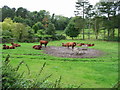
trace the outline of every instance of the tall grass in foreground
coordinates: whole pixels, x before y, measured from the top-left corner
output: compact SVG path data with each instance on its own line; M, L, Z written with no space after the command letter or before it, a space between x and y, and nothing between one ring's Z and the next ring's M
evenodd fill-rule
M9 54L3 62L3 64L1 68L0 69L2 69L2 89L6 89L4 90L11 88L61 88L61 75L60 78L56 79L55 82L46 81L49 79L47 78L49 78L53 75L51 74L46 77L42 77L42 80L39 80L38 77L39 76L42 74L42 70L43 71L46 64L46 62L44 63L39 72L36 76L36 78L32 79L25 79L24 76L24 72L22 73L18 73L19 67L20 69L21 64L25 64L26 68L27 66L28 71L28 75L30 74L30 70L27 64L23 61L22 61L18 64L16 68L12 67L9 62L10 62L9 58L10 56ZM67 86L70 88L74 87L74 85L70 85L72 86ZM81 86L76 87L78 88Z

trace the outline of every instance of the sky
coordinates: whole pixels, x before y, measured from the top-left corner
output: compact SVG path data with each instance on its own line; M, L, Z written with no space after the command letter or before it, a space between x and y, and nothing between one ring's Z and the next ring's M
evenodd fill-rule
M77 2L77 0L0 0L0 8L4 6L5 5L6 5L11 8L13 8L13 7L17 9L17 8L21 7L25 8L30 11L37 11L44 10L49 11L51 15L54 13L56 14L54 15L61 15L67 17L74 17L75 15L74 16L74 11L76 10L75 6L75 2ZM96 5L94 4L100 0L89 0L91 4Z

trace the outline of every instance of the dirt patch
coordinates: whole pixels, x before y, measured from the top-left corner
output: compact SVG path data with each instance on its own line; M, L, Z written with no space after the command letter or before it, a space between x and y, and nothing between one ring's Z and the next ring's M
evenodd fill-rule
M76 48L72 50L70 47L69 49L66 47L61 47L53 46L49 46L45 48L44 46L42 49L43 50L45 50L43 52L50 55L59 57L72 58L93 58L103 55L103 53L101 51L89 48L85 49L85 48L78 47L74 47Z

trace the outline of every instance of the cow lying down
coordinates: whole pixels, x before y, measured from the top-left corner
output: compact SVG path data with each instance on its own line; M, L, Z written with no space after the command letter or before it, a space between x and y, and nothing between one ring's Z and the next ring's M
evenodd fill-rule
M40 45L34 45L33 48L39 50L41 50L42 46Z

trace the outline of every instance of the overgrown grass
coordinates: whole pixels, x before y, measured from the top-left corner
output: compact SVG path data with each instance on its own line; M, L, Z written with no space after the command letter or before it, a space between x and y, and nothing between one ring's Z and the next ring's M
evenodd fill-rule
M27 72L26 66L22 65L19 70L19 72L21 72L25 71L25 77L28 78L35 78L37 73L39 72L41 66L46 62L46 66L43 72L42 71L42 76L46 76L52 74L51 78L48 79L48 81L53 82L55 82L55 78L60 78L58 77L62 76L62 81L64 84L63 83L61 87L72 87L72 85L76 85L77 86L81 85L82 88L110 88L114 86L118 79L118 43L116 42L97 41L88 40L63 40L59 41L53 41L49 42L48 47L51 46L61 46L61 43L67 42L71 42L73 41L79 43L94 43L95 45L96 46L92 47L91 48L99 50L103 52L104 53L102 56L95 58L65 58L52 56L42 53L42 50L36 50L31 47L34 45L39 44L39 42L33 43L19 43L23 46L17 48L13 50L12 49L2 50L2 58L5 59L5 58L9 53L10 55L11 64L16 67L16 65L18 65L20 61L24 61L29 67L31 71L29 77L27 74L28 70Z
M46 64L46 62L44 63L40 69L41 70L37 73L39 74L36 74L36 77L31 79L32 78L25 78L24 76L24 72L20 73L18 72L20 67L21 67L22 63L23 64L27 67L28 72L27 76L31 75L30 74L30 70L28 65L23 61L20 62L17 66L18 67L13 67L10 65L10 61L9 59L10 55L8 55L4 61L3 59L3 64L0 68L0 71L2 68L2 81L1 79L2 83L2 89L5 90L15 88L13 89L18 88L16 89L23 88L60 88L61 86L60 87L61 81L61 75L60 78L56 79L56 81L54 83L52 82L47 81L48 79L49 78L53 75L51 74L47 76L43 76L40 80L41 74L43 71Z

